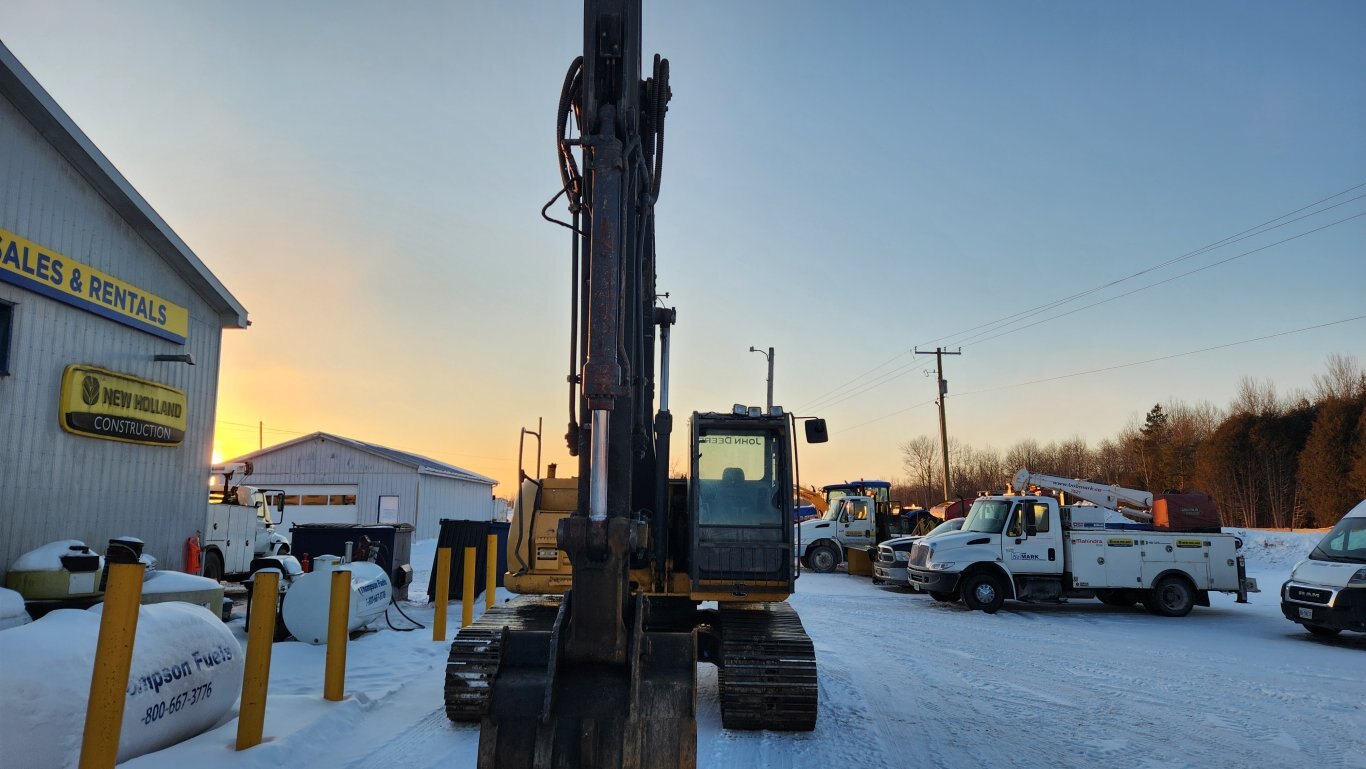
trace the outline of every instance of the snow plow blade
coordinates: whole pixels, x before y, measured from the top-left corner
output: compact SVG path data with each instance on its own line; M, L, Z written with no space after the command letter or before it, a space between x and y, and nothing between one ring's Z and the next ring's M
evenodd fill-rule
M696 769L696 632L644 631L647 600L638 597L626 665L569 663L564 660L560 629L567 626L568 603L566 599L552 631L504 630L498 672L494 682L489 711L481 723L478 757L479 769Z

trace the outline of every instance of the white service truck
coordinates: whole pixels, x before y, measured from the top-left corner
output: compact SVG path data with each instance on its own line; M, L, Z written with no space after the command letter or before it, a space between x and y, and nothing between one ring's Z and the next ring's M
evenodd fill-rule
M251 575L253 559L289 555L289 540L275 530L276 519L272 517L272 502L277 513L283 513L283 494L278 490L262 489L241 484L242 477L251 473L250 463L242 462L211 466L210 486L211 490L202 542L202 575L217 580L240 581Z
M1236 593L1244 603L1248 592L1257 592L1255 581L1246 578L1238 537L1204 528L1200 531L1157 530L1151 524L1125 523L1118 510L1130 507L1129 516L1151 520L1154 498L1148 492L1020 471L1015 478L1014 488L1038 487L1062 490L1091 504L1064 505L1051 496L1017 493L979 497L974 503L961 530L923 541L913 548L908 565L909 583L940 601L960 599L970 608L995 613L1006 599L1039 602L1060 602L1072 598L1094 598L1113 606L1131 606L1141 601L1149 611L1162 616L1186 616L1195 605L1209 606L1209 591Z
M798 524L797 537L802 564L814 572L823 573L833 572L839 564L847 561L849 552L856 549L869 553L870 561L876 559L876 547L879 543L895 537L925 533L937 522L924 510L892 510L890 501L869 496L847 495L838 497L821 517L803 521Z

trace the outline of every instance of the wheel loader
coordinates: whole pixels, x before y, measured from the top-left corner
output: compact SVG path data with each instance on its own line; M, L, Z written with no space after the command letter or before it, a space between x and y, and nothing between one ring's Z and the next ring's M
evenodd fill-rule
M571 258L568 449L579 463L576 478L523 472L508 544L507 587L519 597L491 609L452 642L446 671L445 708L451 720L480 723L478 763L482 769L536 767L691 769L696 763L696 672L699 661L717 665L722 725L734 729L812 730L818 713L814 647L787 600L797 577L792 487L799 484L794 436L800 423L809 443L826 440L825 422L787 414L780 408L736 406L727 411L693 413L688 425L688 478L668 478L673 419L668 406L669 336L677 311L661 305L656 286L654 210L660 191L666 114L670 96L668 61L655 55L649 76L641 79L641 0L585 0L584 54L572 63L565 78L556 120L561 189L541 214L569 230ZM568 205L567 222L546 213L561 196Z

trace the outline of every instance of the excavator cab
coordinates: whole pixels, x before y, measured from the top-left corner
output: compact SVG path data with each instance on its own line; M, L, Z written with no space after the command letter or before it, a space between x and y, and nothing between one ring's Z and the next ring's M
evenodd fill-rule
M744 596L784 598L792 592L794 574L793 565L792 487L790 426L787 416L751 415L738 406L733 414L694 414L692 421L692 448L689 503L689 518L693 523L689 574L694 598L709 599L714 592L732 599Z

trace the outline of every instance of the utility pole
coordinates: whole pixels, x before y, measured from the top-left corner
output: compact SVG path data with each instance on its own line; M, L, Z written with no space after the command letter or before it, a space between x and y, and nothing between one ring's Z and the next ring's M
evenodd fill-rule
M961 355L961 347L956 351L947 351L940 347L936 347L934 354L936 358L936 373L938 389L938 395L937 402L939 410L939 419L941 443L941 452L943 468L944 499L949 500L951 486L949 472L949 457L948 453L945 408L945 401L947 394L947 383L943 376L942 355ZM914 348L914 354L930 354L929 351L921 351Z
M768 368L767 381L767 398L766 413L771 415L773 407L773 385L774 363L774 348L770 346L767 351L751 346L749 352L758 352L766 356Z

